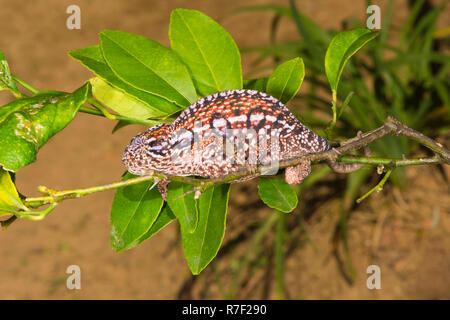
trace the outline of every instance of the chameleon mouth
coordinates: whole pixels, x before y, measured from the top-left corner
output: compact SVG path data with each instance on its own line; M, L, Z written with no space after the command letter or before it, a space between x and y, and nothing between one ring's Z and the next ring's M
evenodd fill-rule
M142 160L137 156L128 152L128 146L122 157L122 161L125 166L127 169L127 171L135 175L143 176L144 175L152 175L155 171L151 169L146 167L144 161Z
M134 138L126 147L122 156L122 161L125 166L130 173L140 175L142 174L140 172L142 168L142 161L139 156L139 149L141 148L141 144L139 144L140 138Z

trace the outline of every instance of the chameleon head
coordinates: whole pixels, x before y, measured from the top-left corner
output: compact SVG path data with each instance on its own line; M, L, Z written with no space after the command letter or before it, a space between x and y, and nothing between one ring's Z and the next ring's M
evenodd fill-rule
M146 131L134 137L127 146L122 157L122 161L127 168L129 172L138 175L148 175L154 172L164 172L170 164L171 157L169 147L169 140L171 129L170 124L158 124L158 125L151 127Z

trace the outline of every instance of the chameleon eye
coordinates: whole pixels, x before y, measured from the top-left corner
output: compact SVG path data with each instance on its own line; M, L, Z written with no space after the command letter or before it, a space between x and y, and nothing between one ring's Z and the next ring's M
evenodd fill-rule
M167 144L165 141L165 139L156 139L147 143L147 146L150 151L157 154L166 153L166 152L164 149L164 148Z
M163 149L162 148L162 146L160 145L154 145L156 146L151 146L151 150L156 151Z
M159 139L151 141L148 145L149 145L150 149L155 150L160 150L162 148L161 143L161 139Z

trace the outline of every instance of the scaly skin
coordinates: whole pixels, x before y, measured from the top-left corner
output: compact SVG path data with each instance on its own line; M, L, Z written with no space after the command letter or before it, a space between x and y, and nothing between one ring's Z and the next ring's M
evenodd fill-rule
M272 161L281 161L296 158L311 153L321 152L330 148L327 140L315 134L298 121L281 102L265 93L252 90L230 90L205 97L188 107L173 123L157 125L134 137L126 148L122 160L130 173L141 175L146 175L156 172L169 176L183 176L192 175L210 178L220 178L244 168L255 171L263 165L267 165ZM285 172L285 180L291 184L300 183L310 172L310 162L305 162L294 167L287 168ZM161 185L163 192L166 188Z

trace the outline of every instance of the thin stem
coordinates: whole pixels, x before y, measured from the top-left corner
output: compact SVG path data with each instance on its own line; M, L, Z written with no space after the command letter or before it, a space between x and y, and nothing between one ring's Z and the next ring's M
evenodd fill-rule
M79 198L86 195L133 185L147 181L160 181L166 179L172 181L184 182L198 187L203 190L213 185L206 180L178 176L168 177L155 173L153 175L141 176L125 180L104 185L96 186L83 189L78 189L59 191L48 188L44 186L41 186L37 189L42 193L47 194L46 196L25 198L24 203L29 207L35 208L45 204L53 203L63 201L63 200Z
M379 192L382 191L384 185L388 179L391 174L393 170L391 169L392 170L388 170L382 179L375 187L370 190L364 195L356 200L357 204L361 202L369 196L375 191Z
M46 209L38 211L32 211L20 212L15 215L20 218L25 218L30 220L39 221L44 219L49 213L55 209L58 204L57 202L52 202Z
M350 163L364 164L371 165L382 165L388 167L400 167L414 165L424 165L437 164L443 162L436 156L431 158L407 159L403 159L399 160L383 158L367 157L341 157L337 159L337 162Z
M417 131L405 125L393 117L389 117L388 120L396 126L396 130L394 132L395 135L408 137L420 143L431 150L444 160L445 163L450 163L450 151L444 146L440 143L437 142Z
M337 94L336 90L332 90L332 109L333 115L332 126L334 127L335 123L336 125L337 117Z
M332 90L332 111L333 115L332 120L329 124L325 130L326 134L328 139L331 139L333 135L333 130L336 124L337 120L337 94L335 90Z
M78 198L90 194L110 190L132 185L147 181L152 181L159 178L156 176L139 176L141 177L132 178L127 180L104 185L92 187L84 189L79 189L60 191L53 190L48 188L44 186L39 187L39 191L49 195L40 197L31 197L24 200L25 204L31 207L34 207L49 203L59 202L68 199Z
M26 89L34 94L38 93L40 91L38 90L26 82L20 79L13 75L12 74L12 78L18 83Z

